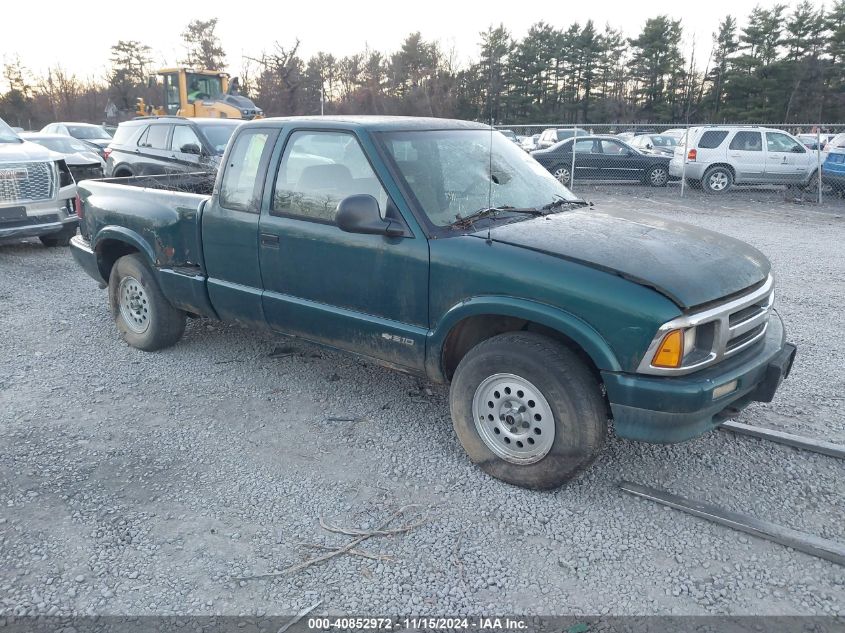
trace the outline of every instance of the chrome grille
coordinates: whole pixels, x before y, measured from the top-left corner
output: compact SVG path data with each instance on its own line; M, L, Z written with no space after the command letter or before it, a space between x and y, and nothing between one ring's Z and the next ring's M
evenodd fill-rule
M0 163L0 203L11 203L49 200L54 197L55 171L53 163L45 162L37 163Z
M658 375L683 375L710 365L739 352L762 339L765 335L774 301L774 280L770 275L761 287L743 296L707 310L682 316L662 325L637 370L642 373ZM650 362L666 334L673 330L684 330L695 327L705 345L702 350L696 341L694 352L689 357L685 356L684 364L676 368L654 367Z

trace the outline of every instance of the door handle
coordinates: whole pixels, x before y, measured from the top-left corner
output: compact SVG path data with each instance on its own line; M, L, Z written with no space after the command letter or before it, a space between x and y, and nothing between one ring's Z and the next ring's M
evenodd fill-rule
M266 247L273 248L279 248L279 236L277 235L262 233L260 239L261 245Z

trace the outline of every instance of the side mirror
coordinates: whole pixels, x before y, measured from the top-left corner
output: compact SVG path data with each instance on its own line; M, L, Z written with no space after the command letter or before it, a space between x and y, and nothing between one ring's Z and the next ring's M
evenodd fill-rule
M201 154L201 150L200 146L194 143L190 143L182 146L180 150L182 153L199 155Z
M335 222L340 229L348 233L371 234L393 236L404 236L404 229L396 223L381 217L378 202L373 196L366 194L357 194L346 197L339 202L335 215Z
M647 143L645 146L645 148L650 150L653 149L653 145L651 143Z

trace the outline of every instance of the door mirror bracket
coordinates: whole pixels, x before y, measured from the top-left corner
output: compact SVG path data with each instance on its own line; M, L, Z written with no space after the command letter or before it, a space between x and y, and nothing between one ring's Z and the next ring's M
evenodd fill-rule
M386 219L381 216L378 202L373 196L366 194L357 194L346 197L339 202L335 215L335 222L341 230L351 233L383 235L390 237L398 237L406 235L404 227L397 220Z

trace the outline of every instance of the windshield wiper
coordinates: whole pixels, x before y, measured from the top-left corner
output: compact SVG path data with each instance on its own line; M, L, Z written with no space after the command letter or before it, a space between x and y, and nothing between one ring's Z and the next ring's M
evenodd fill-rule
M577 199L568 199L561 197L538 208L542 211L551 211L566 206L588 206L591 204L585 200Z
M456 216L456 220L451 225L455 227L464 228L471 226L477 220L487 217L491 217L503 212L516 213L538 216L545 215L542 209L530 207L526 208L522 208L505 205L501 206L482 208L466 216Z

